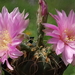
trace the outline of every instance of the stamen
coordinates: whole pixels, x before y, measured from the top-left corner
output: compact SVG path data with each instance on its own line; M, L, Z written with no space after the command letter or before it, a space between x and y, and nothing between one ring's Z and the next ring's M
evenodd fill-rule
M70 34L72 34L72 30L71 32L69 32L66 30L64 30L64 34L65 32L67 37L65 38L66 42L70 42L75 41L75 36Z
M3 31L0 31L0 50L6 50L8 48L8 44L12 41L11 40L10 36L7 30Z

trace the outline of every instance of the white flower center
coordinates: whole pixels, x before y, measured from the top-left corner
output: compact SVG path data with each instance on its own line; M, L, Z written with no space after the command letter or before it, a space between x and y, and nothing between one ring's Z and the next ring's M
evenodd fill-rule
M3 31L0 31L0 50L4 50L8 49L8 45L11 41L10 35L9 34L7 30Z

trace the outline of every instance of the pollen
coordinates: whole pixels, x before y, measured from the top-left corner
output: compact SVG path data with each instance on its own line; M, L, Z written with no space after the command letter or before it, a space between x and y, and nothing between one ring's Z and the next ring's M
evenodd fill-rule
M11 43L11 39L8 31L6 30L4 31L0 31L0 50L7 50L8 48L8 44Z
M64 32L66 33L67 31L65 28Z
M67 37L65 38L66 42L70 42L75 41L75 34L74 36L73 31L64 30L64 34L65 33Z

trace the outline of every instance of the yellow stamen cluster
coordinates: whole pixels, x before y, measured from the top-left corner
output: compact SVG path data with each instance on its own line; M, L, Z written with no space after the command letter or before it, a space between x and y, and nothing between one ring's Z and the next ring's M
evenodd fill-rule
M11 40L10 36L7 30L3 31L0 31L0 50L6 50L8 48L8 44L12 41Z
M67 37L64 39L68 42L70 42L75 41L75 36L70 34L72 34L72 31L70 32L66 31L68 30L63 31L66 33Z
M71 41L75 41L75 36L70 36L72 37L67 37L66 40Z

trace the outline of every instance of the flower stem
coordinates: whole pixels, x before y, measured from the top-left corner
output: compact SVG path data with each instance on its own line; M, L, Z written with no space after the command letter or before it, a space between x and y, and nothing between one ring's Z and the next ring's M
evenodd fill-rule
M37 14L37 28L38 36L37 43L37 47L44 46L43 41L44 35L44 31L43 33L44 25L43 27L42 23L46 23L47 21L47 19L48 15L46 2L43 0L39 0L39 6Z
M0 75L2 75L2 71L1 62L0 65Z

